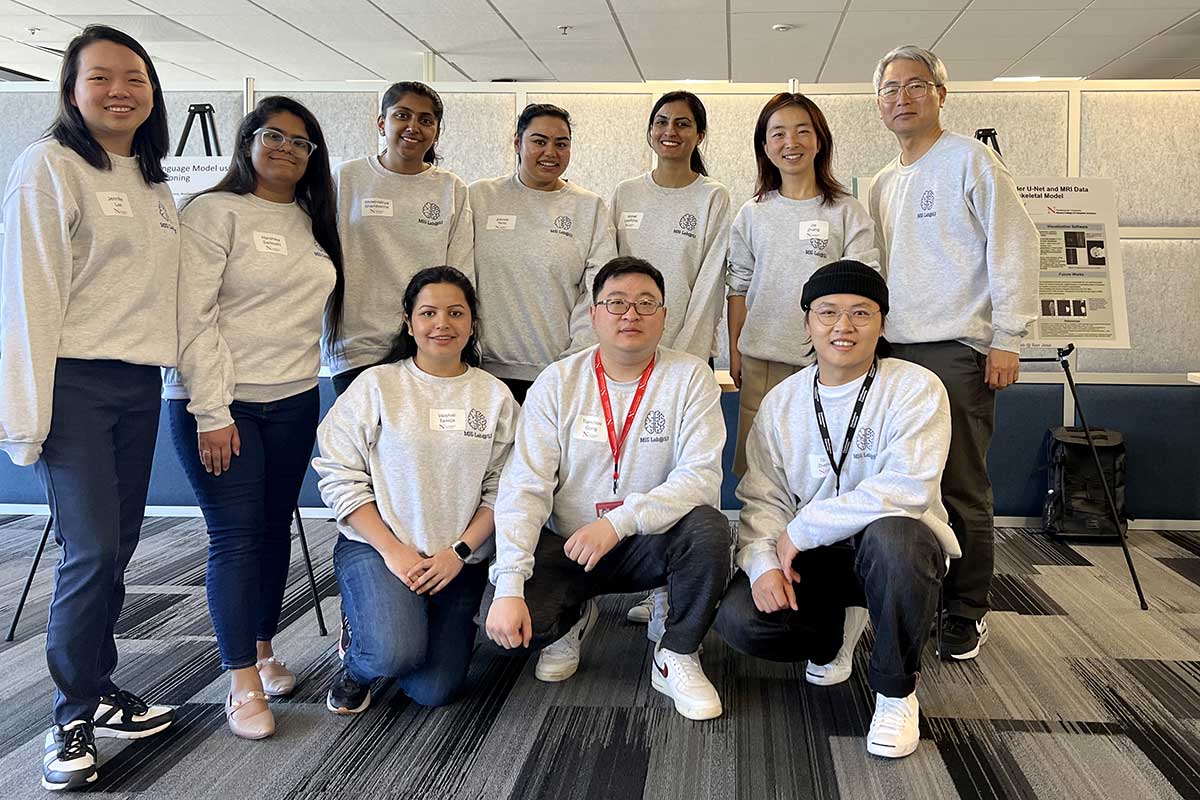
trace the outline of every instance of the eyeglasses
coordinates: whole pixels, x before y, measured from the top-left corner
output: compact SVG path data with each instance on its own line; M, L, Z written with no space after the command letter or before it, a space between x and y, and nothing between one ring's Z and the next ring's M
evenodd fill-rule
M875 316L881 312L863 309L851 309L845 310L829 308L823 308L812 312L821 324L827 327L831 327L835 325L843 314L847 315L855 328L865 328Z
M594 305L605 306L609 314L620 316L625 314L632 305L639 316L653 316L659 309L665 307L664 303L653 300L638 300L634 304L622 299L609 299L600 301Z
M941 86L937 83L923 80L914 80L902 85L889 85L880 88L877 93L882 100L889 101L895 100L902 89L910 99L917 100L925 97L931 87Z
M275 129L263 127L256 130L253 135L258 137L264 147L271 150L282 150L285 143L290 143L292 152L305 158L309 157L319 148L316 144L302 137L289 137Z

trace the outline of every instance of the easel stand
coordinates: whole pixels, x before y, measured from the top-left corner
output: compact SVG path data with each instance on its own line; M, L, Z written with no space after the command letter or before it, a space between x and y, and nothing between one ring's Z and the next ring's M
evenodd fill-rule
M188 117L175 153L176 158L182 155L191 132L194 121L199 118L201 131L204 143L205 155L210 156L216 155L220 156L221 152L215 124L215 110L211 104L190 104L188 111Z

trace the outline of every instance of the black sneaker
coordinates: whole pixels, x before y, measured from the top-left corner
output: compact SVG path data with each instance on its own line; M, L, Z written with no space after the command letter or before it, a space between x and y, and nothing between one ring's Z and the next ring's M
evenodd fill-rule
M42 786L51 791L80 789L97 780L97 754L92 723L87 720L81 719L62 725L54 725L46 736L44 746Z
M336 676L332 685L327 694L327 708L335 714L344 715L355 715L364 711L369 707L371 699L370 688L370 683L359 683L350 676L348 670L343 667Z
M343 609L341 613L340 628L338 640L338 649L339 659L343 660L351 645L351 627L347 616Z
M174 709L166 706L150 705L132 693L123 690L119 690L113 694L102 696L93 720L95 736L101 738L136 739L147 737L163 731L173 723L175 714Z
M977 621L961 616L946 614L942 623L941 636L941 650L940 655L943 660L970 660L976 657L987 638L988 632L986 618Z

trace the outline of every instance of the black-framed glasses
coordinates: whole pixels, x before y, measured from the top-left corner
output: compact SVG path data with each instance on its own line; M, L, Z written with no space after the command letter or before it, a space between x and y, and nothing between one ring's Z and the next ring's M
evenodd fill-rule
M879 89L877 94L882 100L891 101L897 98L902 89L910 99L915 100L925 97L931 87L941 86L937 82L922 80L913 80L902 85L896 84L884 86Z
M843 314L847 315L855 328L865 328L880 311L872 311L860 308L850 309L820 308L812 312L819 322L826 327L833 327Z
M655 300L643 299L632 303L623 299L609 299L596 302L596 306L604 306L610 314L619 316L627 313L631 305L639 316L652 316L661 308L665 307L664 303Z
M307 158L311 156L318 148L316 144L309 140L302 137L289 137L279 131L272 128L263 127L256 130L253 135L258 137L264 147L271 150L282 150L285 143L290 143L292 152Z

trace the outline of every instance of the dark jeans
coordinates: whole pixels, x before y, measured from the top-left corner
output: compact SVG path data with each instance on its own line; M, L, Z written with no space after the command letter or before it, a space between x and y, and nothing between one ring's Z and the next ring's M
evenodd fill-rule
M335 571L341 592L343 609L349 619L353 638L343 662L353 680L364 684L378 678L397 677L404 693L423 706L440 706L455 700L466 681L477 628L474 621L487 579L487 564L465 564L457 577L436 595L416 595L389 571L382 557L372 546L339 536L334 551Z
M728 519L713 507L699 506L683 517L674 527L659 535L633 535L621 541L588 572L567 557L563 549L566 539L544 528L535 551L535 565L531 578L524 583L524 596L531 616L532 634L530 649L537 650L557 641L581 618L584 602L599 595L650 590L667 585L670 605L662 647L684 654L695 652L711 626L730 574L730 527ZM495 594L494 585L487 585L480 620L485 621ZM515 654L527 652L522 648L508 650L492 644L496 650Z
M366 370L377 365L373 364L360 367L353 368L332 376L332 382L336 397L340 397L349 387L360 374Z
M529 381L509 378L501 378L500 380L508 387L518 405L523 405L529 388L532 386L533 381Z
M217 477L205 471L199 459L195 418L186 410L187 400L168 400L173 440L205 518L210 538L206 579L208 603L224 669L240 669L256 664L256 641L270 641L277 631L289 565L292 516L314 444L319 412L319 392L315 388L282 400L268 403L233 402L230 408L241 442L241 454L232 458L230 468Z
M755 606L748 577L742 571L736 575L721 604L714 629L731 647L745 654L770 660L789 662L808 660L822 665L832 661L842 644L845 607L866 605L874 627L875 641L869 665L869 682L874 691L889 697L905 697L915 690L923 650L937 606L939 583L944 570L944 556L934 534L922 522L893 516L872 522L860 535L857 548L833 546L801 552L792 563L801 576L796 588L798 611L786 609L766 615Z
M995 392L985 382L986 356L965 345L953 341L916 344L891 345L895 356L923 366L938 375L948 392L952 426L950 450L941 485L942 496L953 529L962 550L962 557L953 561L944 586L947 613L979 620L990 608L988 598L994 567L993 497L987 466L987 455L994 429Z
M119 660L113 632L125 598L124 573L140 538L159 419L161 380L158 367L103 360L59 359L56 365L50 430L34 469L45 491L61 556L56 568L46 639L47 664L56 687L52 721L59 724L94 716L101 695L116 691L111 676Z

